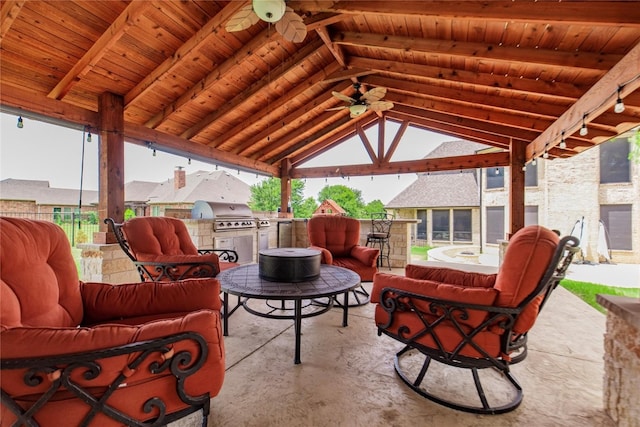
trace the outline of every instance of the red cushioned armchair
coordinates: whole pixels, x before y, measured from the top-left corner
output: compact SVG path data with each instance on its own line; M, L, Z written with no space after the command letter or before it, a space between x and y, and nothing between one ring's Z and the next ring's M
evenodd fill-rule
M422 396L451 408L476 413L492 414L508 412L516 408L522 401L522 388L509 370L510 364L522 361L527 355L527 335L548 297L563 278L572 258L578 249L578 240L571 236L560 240L556 233L541 226L528 226L518 231L509 242L503 263L497 274L484 274L415 265L406 265L406 277L380 273L376 275L370 301L376 304L375 319L379 334L383 333L406 345L395 357L395 369L403 381ZM442 384L463 384L459 381L442 380L440 367L436 368L435 378L429 375L438 363L471 370L474 382L449 391ZM493 368L498 374L490 387L483 387L478 369ZM477 395L467 394L467 390L477 390Z
M174 281L188 278L209 277L215 277L222 270L237 266L238 255L235 251L227 249L206 249L198 250L191 239L186 226L180 219L168 217L135 217L123 223L117 223L111 218L104 219L114 233L122 249L133 262L137 269L142 281Z
M357 273L363 282L371 282L377 270L377 262L380 252L379 248L373 248L360 245L360 222L352 218L341 216L316 216L309 219L307 227L308 237L312 248L321 251L321 262L349 269ZM354 292L357 301L356 305L367 303L369 295L364 288L360 287L358 291ZM362 300L362 296L367 297Z
M80 282L67 237L63 230L53 223L15 218L0 218L0 338L1 394L0 417L2 425L56 426L67 425L96 425L103 426L138 425L142 422L153 422L162 425L202 409L205 426L211 399L218 394L224 379L224 351L220 313L220 285L216 279L192 279L181 282L151 282L117 285Z

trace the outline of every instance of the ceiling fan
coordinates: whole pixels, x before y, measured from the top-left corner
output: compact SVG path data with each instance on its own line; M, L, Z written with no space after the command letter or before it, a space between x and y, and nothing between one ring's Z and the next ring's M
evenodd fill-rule
M349 108L351 119L360 116L368 110L375 111L385 111L394 107L394 103L387 101L383 101L382 99L386 94L387 89L383 87L376 87L371 89L363 94L360 90L360 83L354 83L353 85L355 92L352 97L347 96L339 92L332 91L333 96L350 104L327 109L327 111L341 110L342 109Z
M227 32L235 32L244 30L255 24L260 20L270 23L275 23L275 28L277 32L281 34L283 38L292 42L299 43L305 39L307 32L306 26L301 17L294 12L292 8L286 6L285 0L253 0L251 4L244 7L231 17L227 23L225 28Z

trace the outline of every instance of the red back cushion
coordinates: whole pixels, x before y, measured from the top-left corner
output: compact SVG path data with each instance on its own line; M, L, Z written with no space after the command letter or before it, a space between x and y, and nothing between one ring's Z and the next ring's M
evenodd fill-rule
M495 288L500 292L496 302L496 306L511 307L516 307L535 289L550 263L559 241L558 235L552 231L541 226L534 225L518 230L510 240L501 266L496 279Z
M185 224L180 219L165 217L139 217L128 220L123 224L122 229L133 254L139 259L141 254L147 258L151 255L198 255L197 249L192 241Z
M3 327L33 326L72 327L80 324L83 316L83 310L77 270L71 251L69 241L64 231L58 226L49 222L24 219L2 217L0 222L0 321Z
M342 216L316 216L309 219L307 228L310 245L325 248L335 257L345 257L349 256L352 248L359 244L360 234L360 222L355 219Z

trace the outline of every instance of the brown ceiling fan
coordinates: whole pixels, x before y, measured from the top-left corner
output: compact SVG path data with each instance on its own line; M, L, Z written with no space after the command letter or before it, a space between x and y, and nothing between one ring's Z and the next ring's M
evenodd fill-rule
M381 100L386 94L387 89L383 87L375 87L364 93L360 91L361 86L360 83L354 83L353 86L355 90L354 96L350 97L338 92L333 91L331 95L349 104L341 106L327 109L327 111L333 111L349 108L351 118L357 117L363 114L368 110L375 111L385 111L393 108L394 104L392 102Z
M255 24L260 20L270 23L275 23L275 30L282 35L284 39L292 42L299 43L305 39L307 32L306 26L301 17L294 12L292 8L287 7L284 0L253 0L251 4L244 7L231 17L227 23L225 28L227 32L235 32L244 30Z

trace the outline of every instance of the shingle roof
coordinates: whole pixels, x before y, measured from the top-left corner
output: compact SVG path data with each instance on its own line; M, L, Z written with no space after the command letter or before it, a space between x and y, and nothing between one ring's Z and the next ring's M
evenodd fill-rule
M174 187L174 179L170 179L157 185L155 189L149 194L149 203L155 204L162 203L192 203L198 200L202 200L213 202L248 203L251 195L249 185L225 171L199 171L186 175L186 185L182 188L176 191Z
M79 202L79 190L73 189L51 188L48 181L24 180L10 178L0 181L0 199L5 200L35 201L36 204L43 205L77 206ZM82 195L82 206L98 204L98 192L93 190L83 190Z
M461 172L455 171L418 174L418 179L386 204L384 208L415 208L438 207L468 207L479 206L479 191L475 170L466 170ZM477 151L488 147L484 145L465 141L449 141L441 144L423 158L436 158L474 154Z

